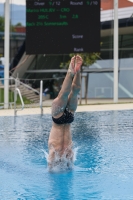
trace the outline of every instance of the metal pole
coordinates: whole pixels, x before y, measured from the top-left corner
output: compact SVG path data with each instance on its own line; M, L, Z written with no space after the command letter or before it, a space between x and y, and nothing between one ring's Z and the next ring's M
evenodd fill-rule
M83 66L81 66L81 87L80 92L79 105L83 104L82 103L82 83L83 77L82 76Z
M118 0L114 0L114 103L117 103L118 101L118 37L119 39L118 34Z
M16 112L16 108L17 94L17 89L16 91L17 87L17 80L15 78L15 84L14 97L14 116L16 116L17 110Z
M4 45L4 55L5 59L4 74L4 79L5 77L4 84L4 107L5 109L9 107L9 32L10 16L10 7L9 0L6 0L5 5L5 30Z
M40 105L41 111L41 115L43 115L43 109L42 100L43 96L42 98L43 92L43 81L41 79L40 84Z

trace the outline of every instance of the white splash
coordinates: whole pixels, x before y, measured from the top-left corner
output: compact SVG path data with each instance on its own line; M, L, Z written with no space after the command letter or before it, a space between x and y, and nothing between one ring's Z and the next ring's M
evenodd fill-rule
M69 157L67 154L67 151L65 151L61 157L58 153L58 152L55 151L55 155L54 159L50 164L48 158L48 153L44 150L42 150L44 154L44 156L47 162L48 170L48 171L53 172L60 172L69 171L73 169L74 167L74 162L76 161L78 149L80 148L77 147L73 149L73 155Z

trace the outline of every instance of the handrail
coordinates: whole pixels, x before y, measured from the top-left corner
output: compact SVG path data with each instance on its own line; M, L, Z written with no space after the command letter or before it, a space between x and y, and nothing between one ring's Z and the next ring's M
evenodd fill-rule
M41 102L43 102L42 98L43 100L42 94L43 96L43 81L40 81L40 105L41 111L41 115L43 115L43 103Z
M17 111L23 110L24 108L24 104L21 94L20 90L17 88L15 88L14 93L14 114L16 117ZM21 101L22 107L21 109L16 109L16 103L17 97L17 93L18 93Z
M16 79L13 77L10 78L18 82L23 85L29 89L30 89L38 94L39 94L39 91L35 89L34 89L28 85L26 84L25 84L18 79Z
M17 77L15 80L15 78L11 76L8 80L12 80L15 81L14 97L14 101L13 102L9 102L9 103L12 107L12 104L14 104L14 114L16 117L17 111L22 110L23 110L25 106L23 101L21 93L18 87L19 84L21 84L27 88L30 89L40 95L40 103L41 115L43 115L43 82L41 79L40 84L40 91L39 91L35 89L34 89L28 85L23 83L24 82L21 82ZM16 109L17 94L18 92L21 101L22 107L21 109ZM0 104L0 105L2 104L2 106L0 106L0 110L1 109L4 108L4 103L1 103ZM5 80L5 78L0 78L0 81ZM3 86L2 87L3 89Z

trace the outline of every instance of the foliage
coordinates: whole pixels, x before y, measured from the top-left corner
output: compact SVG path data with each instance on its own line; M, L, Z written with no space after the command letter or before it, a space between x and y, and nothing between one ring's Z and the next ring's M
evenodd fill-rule
M18 22L15 26L15 27L18 26L23 26L21 22Z
M96 62L97 58L98 59L100 55L100 53L81 53L77 55L80 55L82 57L83 61L83 66L89 66ZM68 68L70 61L63 63L60 64L61 69L62 68L66 68L64 69ZM69 54L70 58L74 56L76 54Z
M10 25L10 30L11 32L15 32L15 27L12 25Z
M4 32L4 19L1 15L0 17L0 31L3 32Z
M4 32L5 26L5 20L3 16L0 16L0 32ZM18 26L22 26L22 24L21 23L17 23L15 26L10 23L10 30L11 32L15 32L15 27Z

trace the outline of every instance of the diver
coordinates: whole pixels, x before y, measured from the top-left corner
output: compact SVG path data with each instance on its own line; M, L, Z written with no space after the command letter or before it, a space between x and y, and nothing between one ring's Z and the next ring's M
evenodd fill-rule
M60 91L57 97L53 100L52 107L52 119L53 121L51 131L49 136L48 145L49 149L48 162L48 166L51 170L54 166L64 162L64 158L67 162L67 167L70 168L73 162L73 158L72 141L71 128L71 124L74 120L74 112L76 111L78 102L78 96L81 86L81 78L80 71L83 61L81 57L82 56L77 55L72 57L69 66L66 76L64 80Z

